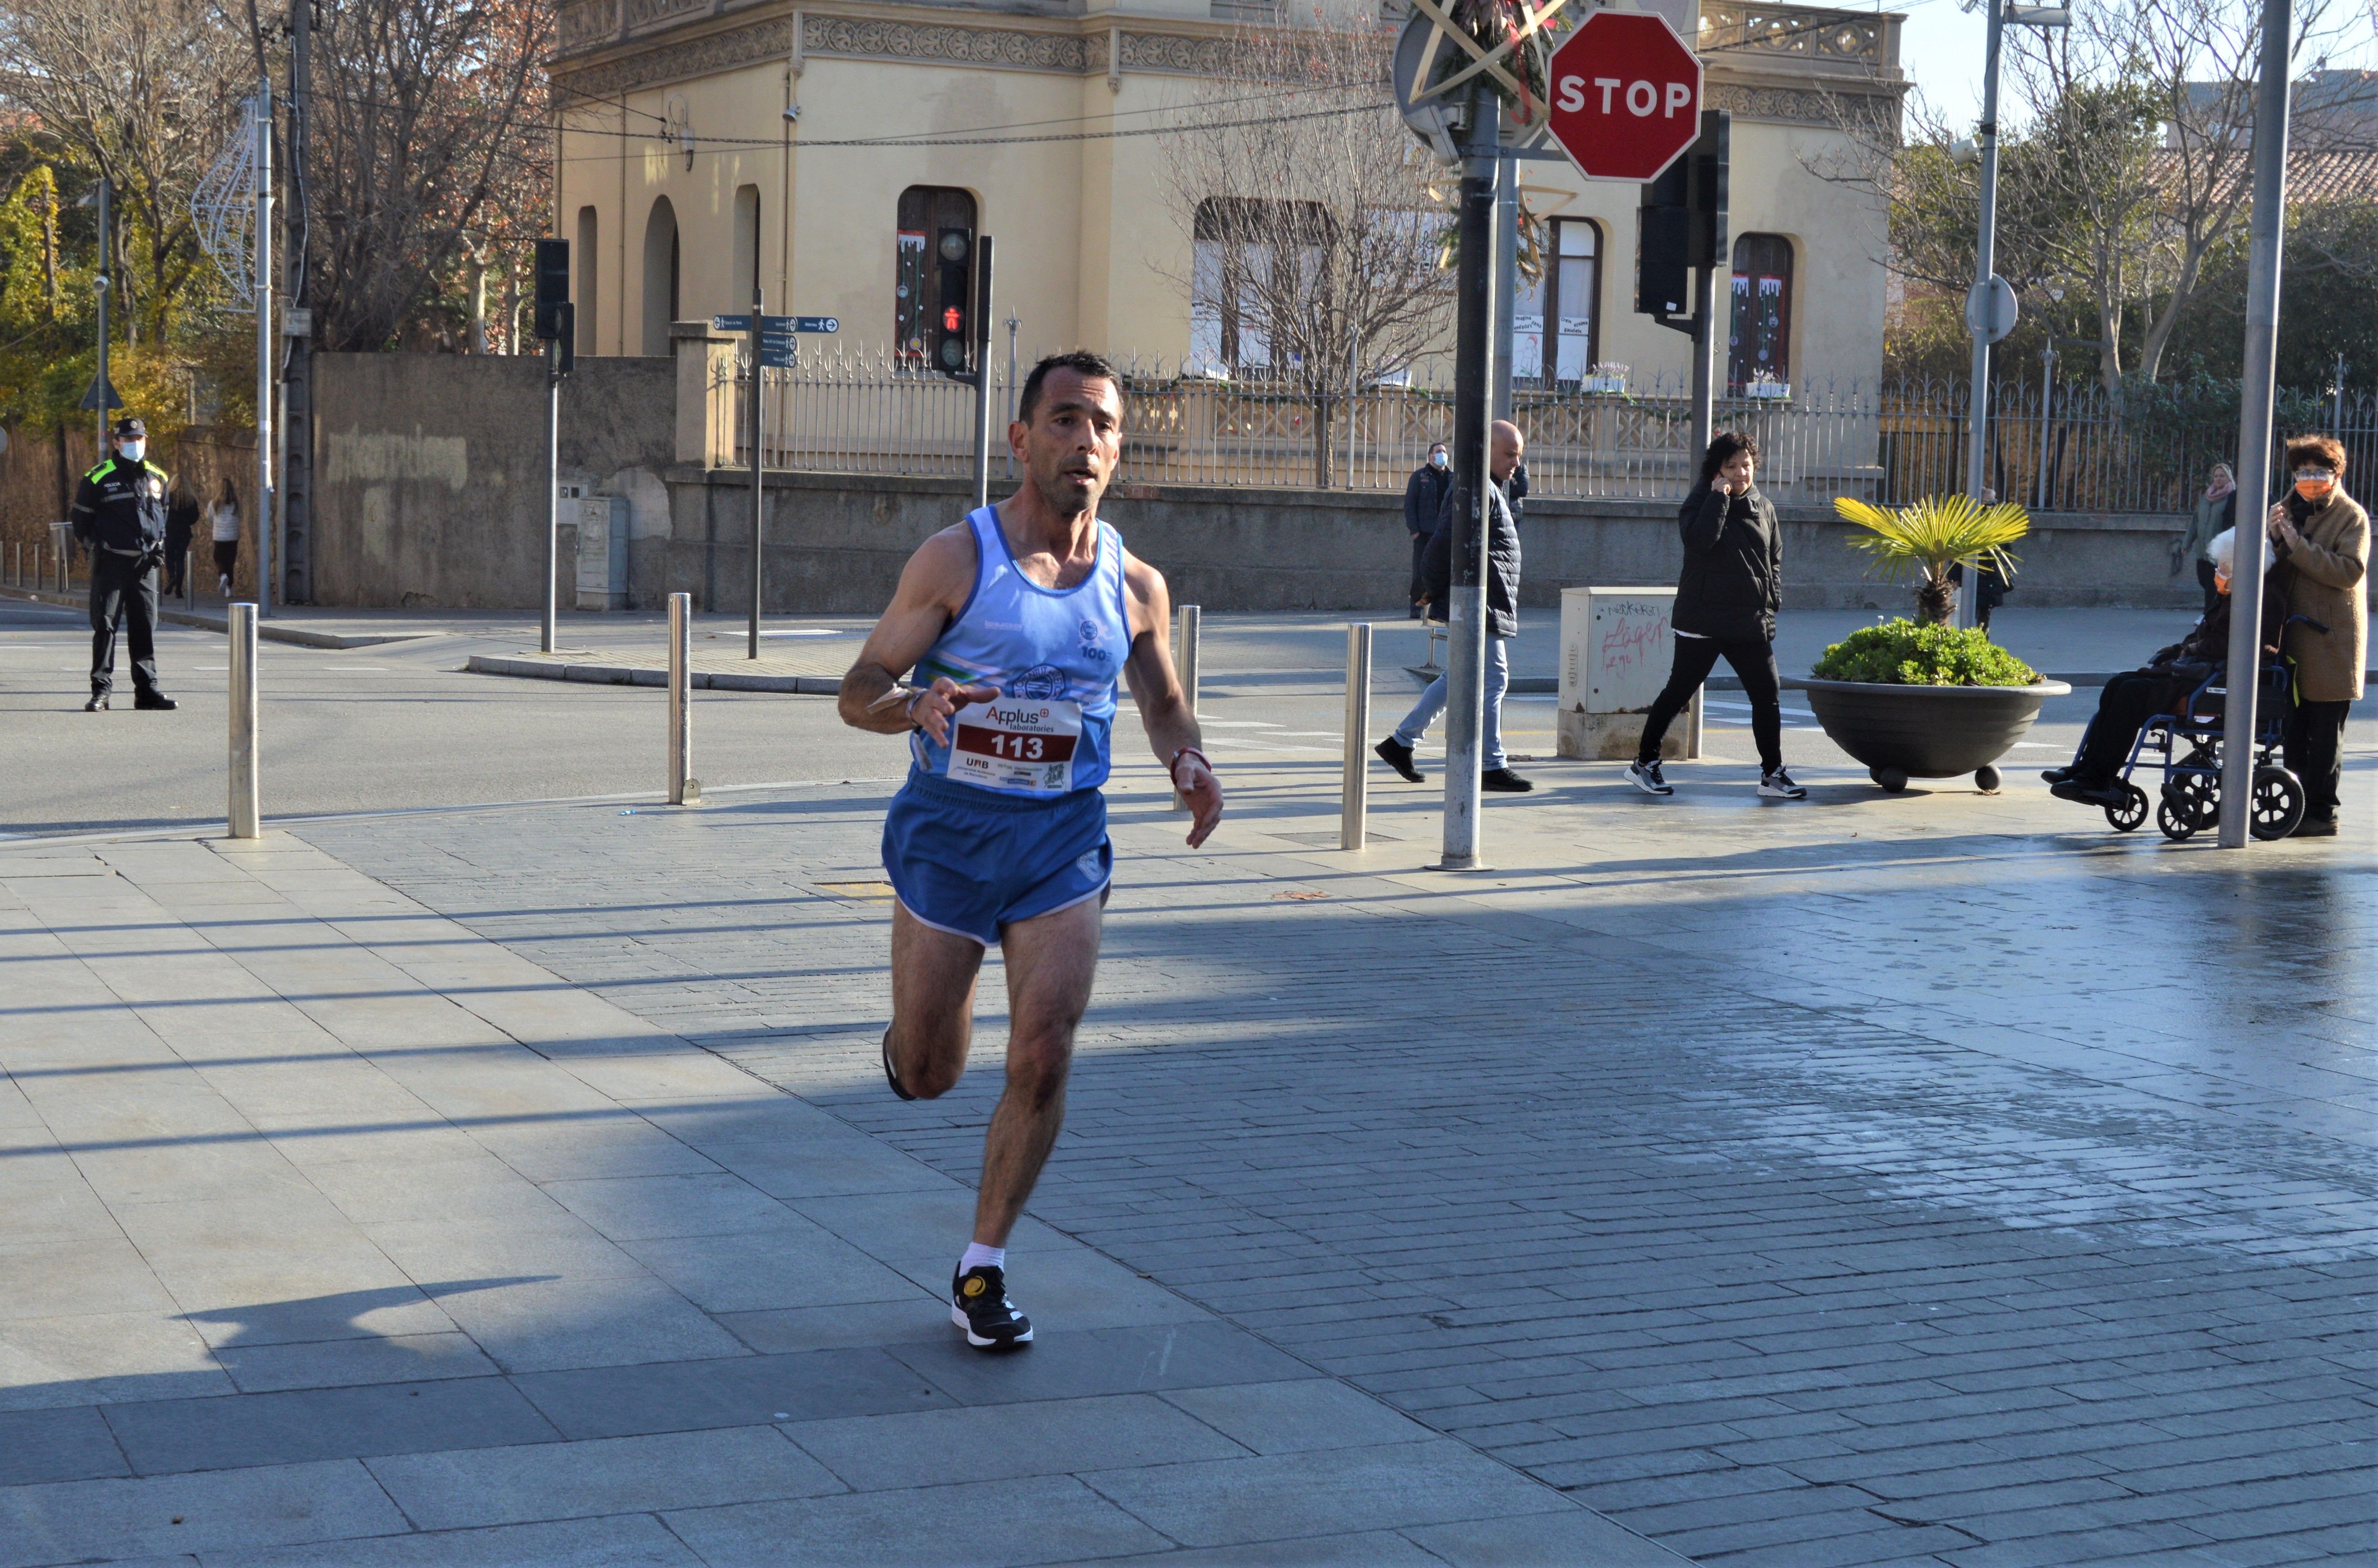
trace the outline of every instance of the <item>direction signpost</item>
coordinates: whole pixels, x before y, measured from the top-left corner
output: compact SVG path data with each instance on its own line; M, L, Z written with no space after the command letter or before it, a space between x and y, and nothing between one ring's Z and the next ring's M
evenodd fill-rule
M789 368L795 364L799 335L805 333L832 334L839 331L837 317L777 316L765 314L763 303L755 288L755 310L747 314L715 315L712 319L713 331L742 333L751 339L752 383L750 456L752 478L751 560L751 595L748 619L747 657L754 661L761 657L761 619L763 580L763 536L764 491L763 453L764 401L764 368Z

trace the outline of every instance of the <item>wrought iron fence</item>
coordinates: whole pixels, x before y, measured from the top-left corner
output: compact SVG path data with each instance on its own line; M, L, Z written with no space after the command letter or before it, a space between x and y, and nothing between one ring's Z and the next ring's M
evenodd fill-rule
M1126 364L1123 483L1187 485L1395 490L1452 429L1451 387L1424 378L1317 397L1275 382L1209 378L1150 362ZM2007 381L1992 389L1988 482L2002 496L2044 511L2172 513L2190 509L2213 462L2235 456L2236 389L2109 392L2096 384ZM1842 494L1893 504L1964 489L1969 428L1966 388L1940 382L1773 388L1718 400L1719 427L1749 431L1759 445L1761 486L1781 502L1822 504ZM806 348L796 366L769 370L764 454L769 467L857 473L959 476L971 472L974 389L881 351ZM1540 496L1653 499L1680 496L1694 476L1687 389L1674 378L1628 377L1614 370L1592 385L1514 389L1513 416L1526 433L1531 492ZM2346 396L2282 394L2283 428L2329 430L2347 444L2353 473L2378 465L2378 393ZM992 366L994 475L1009 473L1003 431L1015 394L1003 356ZM748 462L748 433L737 416L736 461ZM736 409L746 407L749 366L738 372Z

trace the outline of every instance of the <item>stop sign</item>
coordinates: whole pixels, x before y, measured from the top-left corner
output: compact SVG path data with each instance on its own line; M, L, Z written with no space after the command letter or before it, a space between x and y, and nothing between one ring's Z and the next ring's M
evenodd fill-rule
M1549 130L1588 178L1631 182L1651 182L1699 138L1702 65L1662 15L1606 10L1595 10L1552 55Z

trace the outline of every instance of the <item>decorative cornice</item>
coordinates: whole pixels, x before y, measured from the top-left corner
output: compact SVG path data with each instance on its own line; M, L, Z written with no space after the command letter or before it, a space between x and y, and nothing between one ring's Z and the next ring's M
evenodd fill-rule
M1711 81L1704 89L1704 107L1729 111L1738 116L1759 120L1839 128L1845 120L1895 126L1898 110L1898 93L1871 90L1836 93L1812 90L1752 86Z
M1739 0L1701 0L1698 43L1703 51L1721 50L1853 62L1879 68L1892 63L1887 57L1888 19L1884 15L1785 5L1746 4Z
M809 15L804 16L802 42L805 54L931 62L1075 74L1105 67L1104 49L1093 50L1089 38L1055 32Z
M1215 77L1222 73L1231 42L1223 37L1125 31L1121 34L1121 66L1123 70Z
M574 70L555 69L555 82L560 90L587 98L603 98L640 87L724 71L787 54L792 42L792 21L779 17L685 41L657 45L641 52Z

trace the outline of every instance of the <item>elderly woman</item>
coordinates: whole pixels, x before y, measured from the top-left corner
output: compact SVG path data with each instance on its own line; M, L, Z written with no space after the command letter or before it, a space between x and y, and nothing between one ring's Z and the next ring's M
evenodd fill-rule
M2337 832L2343 732L2351 703L2362 696L2367 640L2366 575L2371 545L2369 515L2341 487L2347 460L2341 443L2327 436L2302 436L2288 441L2285 454L2293 486L2266 518L2276 576L2284 586L2288 613L2325 627L2300 623L2287 628L2286 648L2296 667L2296 701L2284 734L2286 764L2304 784L2306 808L2296 836L2334 836Z
M2175 713L2199 686L2226 664L2231 620L2230 579L2235 536L2233 530L2216 536L2211 546L2216 597L2215 605L2181 641L2156 652L2145 667L2112 676L2101 691L2098 712L2085 731L2073 763L2042 773L2055 796L2100 808L2116 803L2120 797L2116 773L2128 760L2146 720L2158 713ZM2262 597L2262 631L2265 659L2277 655L2286 609L2283 591L2274 574L2265 576Z
M2211 468L2208 484L2195 508L2191 526L2173 547L2171 569L2176 575L2192 557L2204 596L2204 614L2212 614L2217 600L2209 547L2214 538L2236 525L2237 490L2233 471L2228 463L2216 463Z

